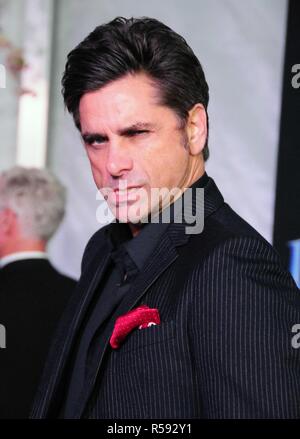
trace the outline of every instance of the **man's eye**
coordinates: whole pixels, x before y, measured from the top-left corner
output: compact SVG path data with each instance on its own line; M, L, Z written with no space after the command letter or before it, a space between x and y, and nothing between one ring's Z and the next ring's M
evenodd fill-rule
M135 131L130 131L126 134L130 137L135 137L133 136L144 134L150 132L147 130L133 130Z
M104 140L96 140L92 142L89 144L92 146L98 146L103 144L104 142Z
M96 149L101 147L105 142L104 140L94 140L92 141L87 141L85 142L86 146L86 147L91 148L92 148Z

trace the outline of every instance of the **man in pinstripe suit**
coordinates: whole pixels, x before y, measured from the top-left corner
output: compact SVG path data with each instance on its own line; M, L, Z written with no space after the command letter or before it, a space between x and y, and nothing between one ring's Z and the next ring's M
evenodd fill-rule
M69 54L63 81L64 100L82 136L96 185L100 189L117 220L99 230L89 241L82 260L82 273L77 290L62 320L47 363L32 413L33 418L295 418L300 415L300 351L292 343L294 325L300 322L300 294L292 278L284 269L275 250L249 225L226 204L214 181L205 173L205 162L208 157L208 88L201 65L184 39L156 19L118 19L97 28ZM191 219L202 221L204 216L204 227L201 233L186 233ZM173 199L152 197L153 188L172 190ZM162 213L170 212L170 222L162 222ZM146 222L154 211L159 221ZM198 203L198 194L204 192L204 205ZM181 206L181 221L177 221L177 205ZM148 311L152 318L143 320Z

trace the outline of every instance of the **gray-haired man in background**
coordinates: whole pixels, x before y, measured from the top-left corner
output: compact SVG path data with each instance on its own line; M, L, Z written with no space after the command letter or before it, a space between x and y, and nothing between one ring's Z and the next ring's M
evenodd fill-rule
M59 273L49 262L46 251L47 243L56 231L64 215L65 209L65 189L54 176L45 170L16 167L0 174L0 323L5 327L6 333L5 348L0 348L0 367L1 379L0 402L0 418L24 418L28 416L54 329L68 299L75 285L75 281Z

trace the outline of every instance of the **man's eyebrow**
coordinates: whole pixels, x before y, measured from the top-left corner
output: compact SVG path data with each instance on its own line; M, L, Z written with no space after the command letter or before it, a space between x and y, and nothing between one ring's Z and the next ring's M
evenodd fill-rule
M155 128L155 124L146 122L137 122L125 128L118 130L118 134L121 135L126 135L131 132L138 131L148 130L150 131L154 129Z
M133 132L138 131L143 131L145 130L150 131L155 129L156 125L152 123L144 122L138 122L126 127L121 129L117 131L118 135L125 136ZM98 132L84 132L81 136L85 143L91 143L94 141L106 141L108 138L108 136L102 133Z
M88 144L90 144L94 142L94 141L98 141L99 142L107 140L108 138L106 135L98 133L94 133L86 132L82 134L81 135L81 136L84 142Z

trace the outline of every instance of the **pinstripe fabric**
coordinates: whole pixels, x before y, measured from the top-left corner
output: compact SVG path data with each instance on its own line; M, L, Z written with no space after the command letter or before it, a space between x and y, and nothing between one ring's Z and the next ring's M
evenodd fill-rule
M291 346L292 326L300 321L300 294L292 278L283 268L276 252L256 231L232 211L222 198L211 178L205 193L205 227L202 234L185 236L183 224L171 224L166 234L148 262L139 285L120 310L120 314L143 303L159 309L162 324L131 333L119 350L104 349L94 379L78 404L79 410L73 416L93 419L108 418L297 418L300 414L300 350ZM35 418L55 417L63 396L63 360L67 351L53 350L31 416ZM143 285L145 278L147 283L151 279L146 290ZM63 336L61 328L59 337Z

